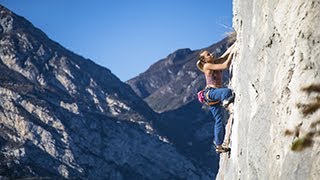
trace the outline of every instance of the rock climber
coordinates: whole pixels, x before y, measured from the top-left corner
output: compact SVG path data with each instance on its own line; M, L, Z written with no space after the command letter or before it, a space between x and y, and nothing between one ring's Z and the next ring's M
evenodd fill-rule
M222 70L229 68L233 57L234 51L234 44L228 48L226 52L219 58L215 58L214 54L210 53L209 51L205 50L199 53L199 58L196 65L197 65L198 69L204 73L206 82L206 86L203 91L203 95L205 100L209 106L212 114L214 118L214 142L215 148L217 153L222 153L230 151L230 148L223 145L225 134L225 128L227 120L226 114L224 108L228 107L228 105L234 101L234 95L231 89L222 87L223 82L222 81Z

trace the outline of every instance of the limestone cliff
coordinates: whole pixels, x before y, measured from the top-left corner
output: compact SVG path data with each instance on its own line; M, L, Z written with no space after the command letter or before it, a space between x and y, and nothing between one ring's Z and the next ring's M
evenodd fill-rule
M301 91L302 87L312 84L320 84L320 63L319 59L320 53L320 0L298 0L294 1L288 0L246 1L233 0L233 12L234 16L233 23L234 27L237 32L237 54L233 63L233 74L232 84L237 96L235 104L234 121L231 138L232 148L230 159L225 155L221 157L219 173L217 179L306 179L320 179L320 139L316 136L314 145L300 152L293 152L290 148L294 138L284 135L285 130L293 128L302 123L300 137L309 127L310 123L316 120L320 115L318 111L304 118L296 104L311 101L317 94L308 95Z

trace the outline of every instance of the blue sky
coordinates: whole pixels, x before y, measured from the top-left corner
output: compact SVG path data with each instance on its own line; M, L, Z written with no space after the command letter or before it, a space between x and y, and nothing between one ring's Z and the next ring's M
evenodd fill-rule
M89 1L71 0L0 0L0 4L8 8L17 14L26 18L43 31L53 40L59 43L70 50L86 58L88 58L109 69L123 81L125 81L138 75L148 69L149 66L178 49L185 48L189 48L193 50L204 48L220 40L226 36L225 33L231 31L232 21L232 0L93 0Z

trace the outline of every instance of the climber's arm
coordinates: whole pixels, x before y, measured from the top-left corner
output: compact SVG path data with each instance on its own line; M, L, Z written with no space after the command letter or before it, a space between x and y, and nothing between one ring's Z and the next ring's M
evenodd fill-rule
M205 63L203 68L205 71L208 70L222 70L226 69L230 66L232 58L233 58L233 51L232 53L228 55L226 61L221 64Z
M216 64L220 64L224 63L232 52L235 46L235 43L227 49L224 54L216 59L215 58L215 62Z
M231 54L232 51L235 46L235 43L232 44L234 45L231 45L221 57L223 58L230 54Z

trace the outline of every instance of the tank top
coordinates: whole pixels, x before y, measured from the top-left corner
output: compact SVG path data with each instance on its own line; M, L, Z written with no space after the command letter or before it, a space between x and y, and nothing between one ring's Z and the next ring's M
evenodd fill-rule
M220 70L212 70L214 71L209 71L211 72L207 74L205 73L206 84L207 86L216 87L218 88L222 87L222 71Z

